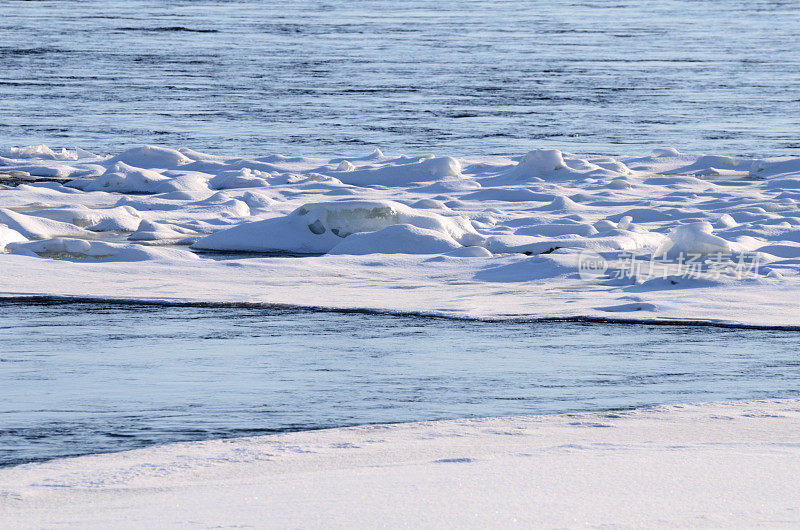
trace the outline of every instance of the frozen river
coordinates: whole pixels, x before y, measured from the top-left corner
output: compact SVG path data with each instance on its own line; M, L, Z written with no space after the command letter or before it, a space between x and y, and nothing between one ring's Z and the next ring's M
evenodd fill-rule
M361 156L380 146L388 155L433 153L452 156L521 155L537 147L607 155L648 154L653 147L673 146L682 151L756 157L800 154L800 11L793 2L727 0L718 2L676 1L563 2L483 1L443 2L404 1L320 2L63 0L30 2L11 0L0 3L0 148L43 143L111 154L147 143L241 156L292 155ZM0 465L182 441L380 422L627 408L651 404L797 396L800 389L797 332L669 326L568 323L487 323L390 316L265 309L2 303L0 311ZM780 218L740 233L773 241ZM697 201L706 209L705 194L668 191L663 200ZM775 214L747 201L759 222ZM796 220L794 201L780 214Z
M795 332L672 326L565 323L488 323L363 314L265 309L169 307L132 305L2 303L0 330L0 466L69 455L128 449L161 443L359 424L483 416L603 410L666 403L798 396L800 389L799 333Z

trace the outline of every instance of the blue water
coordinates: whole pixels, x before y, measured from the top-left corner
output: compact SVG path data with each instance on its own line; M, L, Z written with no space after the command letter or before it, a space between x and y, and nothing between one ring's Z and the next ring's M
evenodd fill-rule
M532 148L552 146L579 153L636 154L667 144L687 151L734 155L800 154L800 11L796 2L759 0L477 1L440 2L403 0L261 2L253 0L58 0L34 2L7 0L0 2L0 146L41 143L109 152L146 142L230 154L363 155L380 145L387 153L472 155L524 153Z
M605 410L675 402L792 397L800 396L800 335L796 332L699 327L568 323L488 323L365 314L266 309L170 307L90 304L1 304L0 317L0 466L64 456L127 449L162 443L358 424L482 416Z

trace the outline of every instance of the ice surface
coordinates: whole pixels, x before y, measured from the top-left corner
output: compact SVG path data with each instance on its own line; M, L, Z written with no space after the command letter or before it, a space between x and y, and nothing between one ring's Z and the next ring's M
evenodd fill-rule
M304 528L321 526L338 528L407 527L612 527L635 528L797 526L800 522L797 506L800 455L796 434L800 431L800 403L796 400L765 401L675 405L613 412L475 419L354 427L235 439L163 445L140 450L67 459L0 469L0 519L11 528L70 526L106 528L175 526Z
M633 318L647 306L649 317L743 323L799 325L794 307L800 284L800 162L793 158L749 158L687 153L664 147L643 156L586 156L553 149L534 149L520 156L479 158L389 155L377 150L362 157L323 159L274 155L257 158L225 157L191 150L144 146L114 156L36 147L8 149L0 161L6 174L71 175L68 183L30 177L29 182L0 191L0 218L4 240L2 292L12 293L69 294L222 301L248 301L406 311L451 315L510 318L614 315ZM603 262L602 272L585 277L581 266L587 252ZM109 279L122 272L129 282L121 288ZM684 253L703 257L688 270ZM189 244L201 259L187 259ZM268 257L276 252L305 258ZM54 280L69 273L69 284ZM228 259L220 263L210 250ZM126 260L137 264L125 270Z

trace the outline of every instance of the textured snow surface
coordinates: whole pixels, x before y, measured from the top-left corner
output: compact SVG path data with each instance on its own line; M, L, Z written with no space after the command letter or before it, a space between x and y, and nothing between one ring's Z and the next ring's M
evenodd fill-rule
M800 325L796 301L800 292L800 158L753 159L683 153L665 147L645 156L583 156L550 149L533 150L520 156L474 159L443 156L390 156L378 150L359 158L316 159L275 155L258 158L223 157L190 150L145 146L110 156L38 146L9 149L0 160L0 223L0 292L4 295L47 295L177 301L246 302L410 312L463 317L498 318L597 317L645 320L673 319L760 325ZM600 266L584 275L587 255Z
M469 527L474 528L517 526L558 527L751 527L756 525L790 527L800 525L800 400L665 406L624 412L477 419L369 426L160 446L134 451L67 459L0 469L0 519L6 529L74 526L98 528L217 527L245 526L279 528Z

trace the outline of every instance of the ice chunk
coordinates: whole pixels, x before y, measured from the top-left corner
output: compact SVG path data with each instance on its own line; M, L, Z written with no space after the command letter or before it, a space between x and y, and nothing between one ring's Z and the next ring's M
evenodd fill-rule
M668 235L668 239L663 242L655 252L655 256L674 255L681 253L687 254L697 254L728 253L732 251L731 244L723 238L713 235L713 226L708 221L703 221L675 227Z
M350 162L346 160L342 160L338 166L337 167L337 171L343 172L347 172L352 171L356 169L356 166Z
M633 220L632 216L623 216L618 223L617 228L617 229L622 230L628 230L630 227Z

